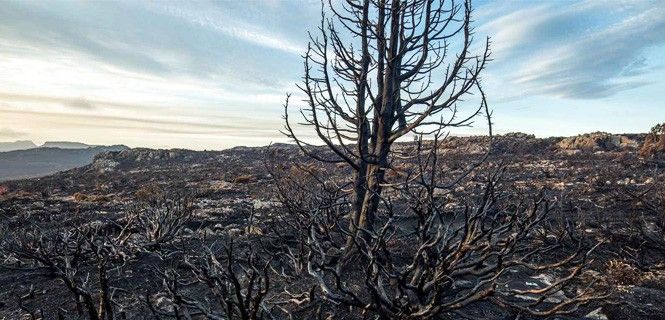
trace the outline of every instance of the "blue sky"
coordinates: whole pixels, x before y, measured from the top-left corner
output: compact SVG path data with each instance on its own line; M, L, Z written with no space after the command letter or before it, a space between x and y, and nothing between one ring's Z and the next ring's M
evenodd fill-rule
M0 141L30 139L39 142L50 140L70 140L96 144L122 143L133 146L217 149L240 145L262 145L285 140L277 131L282 127L281 106L286 92L294 92L302 73L302 55L307 43L307 30L315 30L318 22L319 1L275 0L229 1L212 2L140 1L102 1L90 2L60 1L3 1L0 9ZM587 1L474 1L477 37L491 36L494 60L483 77L498 133L518 131L544 136L571 135L589 131L645 132L654 124L665 120L665 1L595 0ZM478 127L459 134L483 134L486 128Z

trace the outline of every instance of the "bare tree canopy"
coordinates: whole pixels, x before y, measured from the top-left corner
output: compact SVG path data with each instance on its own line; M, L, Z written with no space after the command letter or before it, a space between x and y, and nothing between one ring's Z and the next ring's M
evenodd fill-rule
M298 137L289 118L289 98L285 105L286 134L296 142L307 154L321 161L344 162L355 170L353 210L353 224L369 229L378 206L386 169L390 168L392 144L409 133L420 135L439 135L447 129L470 125L473 118L483 112L489 116L479 77L489 59L489 40L484 41L479 55L472 53L473 38L470 1L463 2L422 0L406 1L366 1L344 1L339 7L329 3L330 18L323 13L318 35L313 35L304 58L304 81L299 87L306 96L305 105L301 111L305 125L313 128L319 140L334 152L335 157L323 157L307 150L308 143ZM464 115L458 112L459 102L476 92L480 97L478 105Z

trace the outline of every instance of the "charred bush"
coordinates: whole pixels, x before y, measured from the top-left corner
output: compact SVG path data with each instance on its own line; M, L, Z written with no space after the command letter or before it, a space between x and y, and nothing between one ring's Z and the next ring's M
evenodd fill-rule
M123 227L118 238L124 243L128 241L132 243L148 249L154 249L177 240L182 231L191 220L193 215L193 201L191 197L187 195L163 193L160 197L156 197L148 201L139 201L129 204L124 211L124 215L121 220Z

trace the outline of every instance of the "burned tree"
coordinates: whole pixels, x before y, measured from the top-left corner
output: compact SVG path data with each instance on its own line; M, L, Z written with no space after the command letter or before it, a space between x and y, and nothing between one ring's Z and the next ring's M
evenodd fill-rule
M386 171L391 167L393 146L399 139L411 134L423 134L440 132L444 129L469 125L474 117L484 112L489 117L479 77L489 59L489 40L485 42L483 52L479 56L471 53L473 41L471 22L471 6L469 2L418 0L414 1L380 0L348 1L340 8L330 7L334 19L322 18L319 37L311 36L304 63L305 75L301 87L307 106L302 109L305 126L312 127L320 141L334 153L335 157L325 157L308 150L308 143L297 135L289 117L289 98L285 105L286 134L306 153L319 161L347 163L354 171L354 177L350 229L354 235L361 229L371 229L384 187ZM458 104L474 93L479 96L479 104L465 116L458 113ZM359 44L348 44L348 35L357 40Z
M338 8L331 3L323 8L319 35L313 35L304 58L304 78L300 87L306 105L300 109L301 125L314 131L323 149L300 137L289 112L290 95L285 102L285 132L307 156L324 163L343 163L353 172L352 179L317 177L319 188L298 186L298 180L278 181L278 190L287 209L302 220L295 229L305 231L305 252L291 258L307 256L307 270L325 300L380 318L424 319L452 313L463 314L463 309L481 301L489 301L513 313L543 316L574 312L580 304L599 297L590 285L573 291L567 289L590 262L589 254L596 247L575 234L573 227L555 235L544 227L552 209L545 193L518 195L500 191L501 167L484 166L484 172L474 173L489 156L489 149L458 170L452 170L442 163L441 146L449 130L471 125L476 118L486 117L491 142L490 114L479 76L490 59L489 40L482 42L479 54L473 54L474 44L470 1L416 0L346 0ZM550 271L557 279L533 289L506 286L510 273L532 274ZM465 197L455 191L473 175L475 180L464 188ZM311 191L311 199L293 196ZM558 252L557 258L547 259L552 252ZM413 144L399 143L415 137Z

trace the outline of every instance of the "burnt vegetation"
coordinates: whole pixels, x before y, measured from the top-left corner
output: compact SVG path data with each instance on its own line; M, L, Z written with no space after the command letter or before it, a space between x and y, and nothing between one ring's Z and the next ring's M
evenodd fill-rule
M427 0L352 0L324 5L319 30L313 34L303 61L302 105L294 106L290 95L285 104L285 133L295 144L260 148L238 148L217 152L136 149L102 154L91 165L39 179L8 182L0 188L0 318L15 319L487 319L661 318L665 309L665 211L664 166L657 153L664 139L661 125L647 135L620 136L598 133L576 137L539 139L525 134L492 135L491 110L482 88L481 75L490 59L490 41L474 39L471 2ZM485 124L488 135L464 138L447 136L452 129ZM317 144L299 137L303 131L316 133Z

